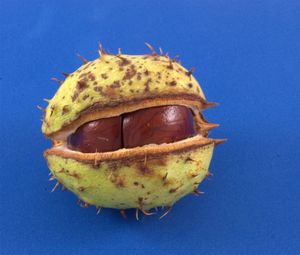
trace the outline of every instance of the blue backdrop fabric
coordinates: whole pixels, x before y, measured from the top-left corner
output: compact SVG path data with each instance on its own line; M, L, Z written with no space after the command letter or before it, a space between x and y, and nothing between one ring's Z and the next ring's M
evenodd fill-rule
M300 116L299 92L300 68L300 2L271 0L259 1L221 1L177 1L15 1L1 0L0 5L0 118L1 169L0 180L0 254L207 254L300 254L300 194L299 190L300 138L299 132ZM129 54L143 54L149 52L143 42L148 42L156 48L160 47L171 56L180 55L180 60L186 68L196 67L194 75L199 80L208 100L218 102L219 106L205 111L206 118L211 122L222 124L210 134L216 138L229 138L226 143L217 147L211 166L214 176L199 186L206 194L199 197L189 196L177 203L170 214L160 221L156 216L143 218L137 223L133 211L129 211L128 219L124 220L117 211L107 209L96 215L94 208L83 209L76 205L77 198L69 192L50 192L54 184L48 181L48 171L42 152L52 144L40 132L42 115L35 105L46 105L42 98L51 98L58 87L51 77L62 78L61 72L72 72L82 64L75 54L79 53L89 60L97 58L97 45L100 40L106 49L116 53L118 48Z

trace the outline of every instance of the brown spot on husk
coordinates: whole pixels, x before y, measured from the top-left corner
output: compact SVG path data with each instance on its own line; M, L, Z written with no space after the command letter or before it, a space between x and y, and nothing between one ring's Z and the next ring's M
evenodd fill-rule
M82 187L78 187L78 190L81 192L85 191L85 188L81 186Z
M145 84L145 89L144 90L145 92L149 92L150 88L149 85L151 82L152 81L150 77L145 83L144 86Z
M190 157L189 156L185 159L185 163L191 161L196 161L194 160Z
M177 82L175 81L171 81L170 83L169 81L169 86L176 86Z
M82 91L88 87L87 82L86 84L86 79L81 79L83 80L80 80L77 82L76 89L81 92Z
M120 59L119 64L119 66L125 66L131 63L131 61L126 58L119 55L116 55L116 57L118 57Z
M64 105L66 106L63 106L62 111L62 115L63 115L69 112L70 110L68 105Z
M84 95L82 99L85 100L89 97L88 93L87 95Z
M79 94L77 91L75 91L72 97L71 97L73 102L78 98Z
M173 193L177 191L182 185L179 186L175 188L170 189L169 192L169 193Z
M88 78L92 81L96 80L95 79L95 78L94 74L90 73L88 76Z
M138 164L138 168L139 172L143 175L151 175L153 174L153 170L151 170L148 166L141 162L139 163Z
M137 80L141 80L141 73L139 71L137 74Z
M104 74L101 74L101 76L103 79L107 79L108 77L106 73L102 73Z
M128 68L123 78L123 80L129 80L133 78L136 74L137 72L134 65L131 65L129 69Z
M69 176L73 177L77 179L80 179L81 177L81 175L79 173L75 172L70 172L69 170L62 168L58 171L56 172L58 173L62 173Z
M114 81L110 86L112 89L117 88L118 88L122 85L120 85L120 81Z

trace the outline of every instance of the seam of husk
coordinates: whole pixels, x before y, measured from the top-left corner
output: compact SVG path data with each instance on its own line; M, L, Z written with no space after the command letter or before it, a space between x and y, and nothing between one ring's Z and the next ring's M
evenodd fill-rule
M123 148L119 150L110 152L92 153L83 153L78 151L74 151L67 149L65 145L59 145L45 151L43 156L47 157L53 155L59 156L65 158L88 162L92 163L97 162L105 161L124 160L131 160L144 159L146 155L148 159L149 158L155 158L160 157L165 154L174 154L192 150L211 144L216 145L224 141L220 139L205 138L200 135L198 135L193 137L177 142L166 144L162 144L158 145L156 144L139 147L131 148Z
M158 96L154 98L134 99L128 101L120 102L116 105L102 106L99 104L95 104L86 109L79 114L77 119L69 123L64 124L62 128L56 132L50 133L45 133L45 135L53 140L66 140L67 136L74 132L78 127L85 123L98 119L111 117L118 116L124 113L146 108L167 105L183 105L191 108L195 112L200 111L209 107L216 105L215 103L209 102L202 98L191 94L179 94L175 96L173 95L168 95Z

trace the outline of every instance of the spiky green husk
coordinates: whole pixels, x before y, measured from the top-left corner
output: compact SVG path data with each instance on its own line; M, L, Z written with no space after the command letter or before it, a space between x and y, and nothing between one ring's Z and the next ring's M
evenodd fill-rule
M42 128L43 133L48 136L60 130L64 127L80 117L81 114L95 104L102 109L122 105L129 102L146 99L153 99L165 96L170 98L177 96L184 95L205 100L204 95L198 83L193 77L191 72L187 70L178 63L171 60L165 56L141 55L111 55L103 54L100 58L86 63L74 72L67 76L55 95L50 101L45 113L45 116Z

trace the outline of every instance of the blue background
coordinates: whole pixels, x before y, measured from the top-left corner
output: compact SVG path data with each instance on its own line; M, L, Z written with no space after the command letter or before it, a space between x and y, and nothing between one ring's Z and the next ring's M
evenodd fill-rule
M300 149L299 142L300 106L299 102L300 54L299 48L300 34L300 1L219 1L14 1L2 0L0 4L0 42L1 130L0 135L1 153L0 254L189 254L300 254L300 204L299 179ZM219 102L220 106L206 111L206 117L211 121L222 125L210 135L219 138L227 137L229 141L216 149L211 167L214 177L200 186L206 195L200 197L188 196L175 205L172 212L160 222L157 217L144 218L137 223L131 210L127 221L123 220L117 211L106 209L96 216L94 208L83 209L76 205L76 198L69 192L50 193L54 183L48 182L48 170L41 152L51 145L40 132L42 114L37 110L36 105L45 105L41 98L51 98L59 86L49 79L53 76L62 78L61 72L72 72L82 63L74 54L79 53L89 59L97 58L97 45L99 41L113 53L120 47L128 54L141 54L149 52L143 42L150 42L156 49L160 46L172 56L179 54L182 62L187 68L196 67L195 76L200 82L209 100Z

